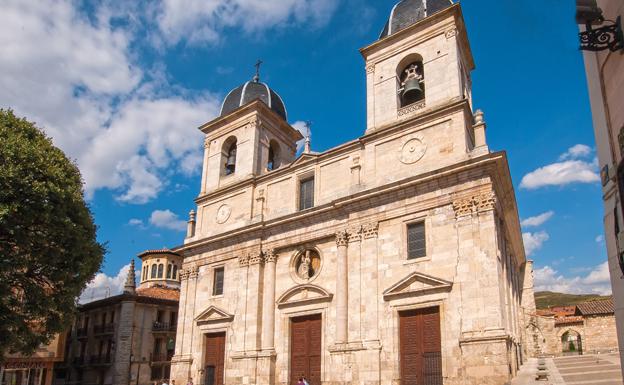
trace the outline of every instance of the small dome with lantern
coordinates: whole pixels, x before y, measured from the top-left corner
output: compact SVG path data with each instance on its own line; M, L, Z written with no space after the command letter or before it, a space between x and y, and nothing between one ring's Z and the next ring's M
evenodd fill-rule
M221 107L220 116L224 116L240 107L257 99L262 100L266 105L280 116L287 122L287 114L285 105L281 97L265 83L260 81L259 70L259 66L261 62L255 65L258 69L252 80L248 81L229 92L224 101Z
M450 0L402 0L393 7L388 20L379 38L382 39L391 35L437 12L449 7L454 3Z

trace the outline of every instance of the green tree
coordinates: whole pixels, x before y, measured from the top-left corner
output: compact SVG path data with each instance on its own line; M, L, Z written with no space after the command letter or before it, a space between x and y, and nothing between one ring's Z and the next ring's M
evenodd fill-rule
M0 109L0 361L9 353L31 354L41 343L47 343L56 334L64 330L70 323L75 313L77 297L99 269L105 252L105 246L97 242L96 230L91 213L84 200L82 178L77 166L64 155L40 129L25 119L16 117L12 111Z

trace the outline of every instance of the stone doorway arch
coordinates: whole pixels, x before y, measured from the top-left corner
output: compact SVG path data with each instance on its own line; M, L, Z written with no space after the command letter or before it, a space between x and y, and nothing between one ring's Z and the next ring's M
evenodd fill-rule
M563 355L582 355L583 349L582 337L580 333L570 328L561 335L561 350Z

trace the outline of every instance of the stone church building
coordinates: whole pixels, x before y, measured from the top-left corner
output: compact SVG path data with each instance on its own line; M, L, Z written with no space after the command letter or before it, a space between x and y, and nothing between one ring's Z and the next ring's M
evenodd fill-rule
M379 39L361 50L366 78L367 123L362 136L321 153L311 152L308 145L301 156L295 156L302 135L288 123L286 103L258 76L227 94L219 117L199 127L206 137L201 190L191 215L185 244L173 250L184 256L175 352L170 373L177 384L236 385L293 385L304 375L311 385L331 384L436 385L502 385L514 376L524 357L523 285L526 263L514 191L505 153L488 150L484 114L474 110L471 92L471 74L474 64L460 5L446 0L403 0L395 6Z

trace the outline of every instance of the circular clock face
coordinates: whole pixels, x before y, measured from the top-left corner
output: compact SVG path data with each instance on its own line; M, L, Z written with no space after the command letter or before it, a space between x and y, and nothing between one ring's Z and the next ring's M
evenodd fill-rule
M218 209L217 213L216 220L218 224L222 224L226 222L229 218L231 214L231 208L229 205L225 204Z
M407 141L403 146L401 150L400 157L401 162L407 164L411 164L416 162L420 160L424 155L426 151L426 146L419 138L414 138Z

